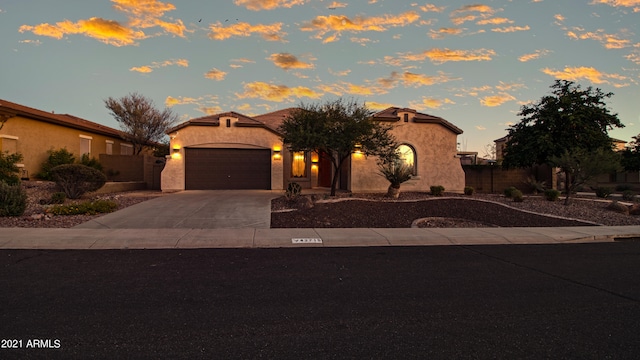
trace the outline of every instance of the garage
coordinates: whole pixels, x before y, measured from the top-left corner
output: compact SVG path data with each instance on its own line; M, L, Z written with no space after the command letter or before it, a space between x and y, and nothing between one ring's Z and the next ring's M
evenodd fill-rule
M271 189L271 149L206 148L185 148L185 190L212 190L235 189Z

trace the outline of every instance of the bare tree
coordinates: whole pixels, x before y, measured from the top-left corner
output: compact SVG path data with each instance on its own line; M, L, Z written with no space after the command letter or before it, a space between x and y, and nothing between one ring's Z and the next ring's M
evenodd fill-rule
M165 131L174 125L178 120L178 116L169 109L166 108L162 111L156 109L153 101L137 93L132 93L119 99L115 99L110 97L105 101L105 106L109 109L111 114L119 124L125 135L123 137L133 145L133 151L137 156L146 146L152 146L162 140L165 135Z

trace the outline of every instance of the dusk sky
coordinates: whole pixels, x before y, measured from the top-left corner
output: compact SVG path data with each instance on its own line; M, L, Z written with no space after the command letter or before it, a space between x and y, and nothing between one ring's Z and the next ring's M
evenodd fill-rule
M336 1L298 0L159 1L155 0L28 0L16 1L0 0L0 98L38 109L70 114L118 129L103 100L136 92L152 99L159 108L169 107L184 120L227 111L255 115L298 105L328 101L341 97L364 102L375 111L391 106L407 107L444 118L465 131L458 138L461 150L481 152L492 141L505 135L509 125L518 122L519 107L547 95L555 79L566 79L614 93L608 104L627 127L610 132L611 137L627 141L640 133L640 0L487 0L483 2L449 1L416 2L383 0Z

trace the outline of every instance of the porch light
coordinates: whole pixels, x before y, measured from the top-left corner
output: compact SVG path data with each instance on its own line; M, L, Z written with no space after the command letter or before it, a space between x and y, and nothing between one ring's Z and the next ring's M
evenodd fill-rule
M362 149L361 151L362 145L360 144L356 144L355 147L354 153L357 154L362 154Z
M319 161L319 157L318 153L313 152L311 156L311 160L312 164L317 164Z
M178 153L180 152L180 148L176 147L173 148L173 153Z
M273 156L274 160L280 160L281 158L281 148L279 146L275 146L273 149Z

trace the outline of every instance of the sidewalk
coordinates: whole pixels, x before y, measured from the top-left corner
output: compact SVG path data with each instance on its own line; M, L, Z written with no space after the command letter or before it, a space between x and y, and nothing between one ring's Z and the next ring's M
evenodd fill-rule
M268 248L291 247L346 247L369 246L406 246L516 244L552 244L606 242L640 240L640 226L585 226L581 227L538 228L533 227L505 228L402 228L398 229L376 228L353 228L345 229L327 228L277 229L118 229L5 228L0 229L0 249L135 249L214 248Z

